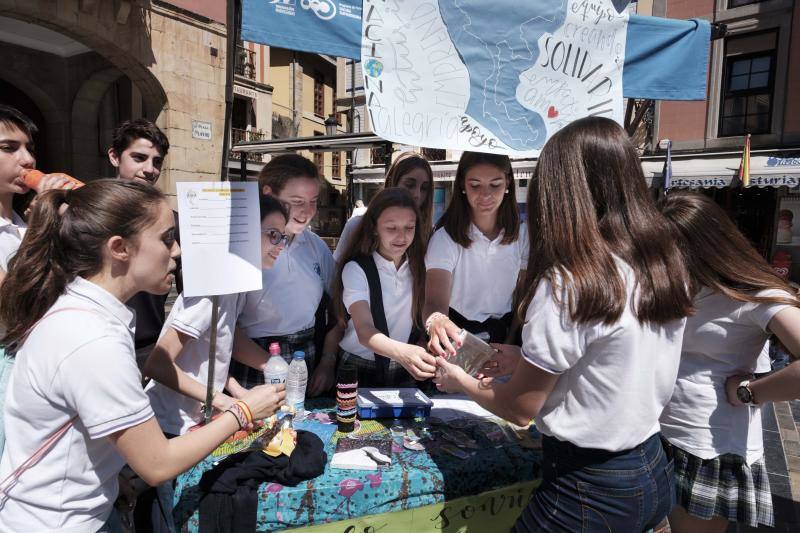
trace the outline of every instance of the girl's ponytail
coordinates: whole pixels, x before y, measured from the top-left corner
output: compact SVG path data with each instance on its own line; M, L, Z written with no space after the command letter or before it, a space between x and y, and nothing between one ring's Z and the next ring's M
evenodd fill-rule
M39 195L31 216L31 224L26 232L20 247L9 263L9 269L5 279L0 288L0 322L6 326L6 333L1 342L12 351L31 326L36 323L55 302L64 290L70 278L63 268L59 239L64 217L58 212L66 205L68 190L51 190Z
M0 322L6 326L6 332L0 343L10 352L14 352L29 330L46 313L76 276L90 277L102 270L104 258L103 247L110 237L119 236L125 239L137 239L140 231L155 222L165 196L151 185L114 179L95 180L75 190L51 190L40 195L31 215L31 222L18 250L9 263L8 273L0 288Z

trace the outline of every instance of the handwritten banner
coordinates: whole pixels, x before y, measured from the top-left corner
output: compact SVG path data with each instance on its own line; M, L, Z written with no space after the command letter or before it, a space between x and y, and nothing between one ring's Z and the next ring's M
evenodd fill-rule
M413 2L363 0L362 63L368 108L372 127L378 135L394 142L428 147L503 153L520 157L537 155L548 138L571 121L590 115L604 116L623 122L622 74L625 55L628 14L623 7L619 13L612 0L542 0L538 2L458 0L421 0Z
M533 492L541 481L535 481L486 492L479 495L461 498L451 501L412 509L405 511L366 516L351 520L339 521L327 524L302 528L303 533L407 533L411 531L415 533L439 533L443 531L475 532L479 533L491 531L508 531L527 505ZM293 529L286 532L299 531L301 529Z

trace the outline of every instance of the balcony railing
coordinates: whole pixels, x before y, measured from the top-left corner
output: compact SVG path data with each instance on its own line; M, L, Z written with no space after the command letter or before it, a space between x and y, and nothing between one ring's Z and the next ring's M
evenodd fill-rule
M442 161L446 159L446 150L442 149L422 148L422 155L429 161Z
M236 60L234 70L235 74L252 80L256 80L255 59L255 52L247 49L242 46L236 46Z
M232 128L231 131L231 147L241 142L263 140L267 139L267 135L263 132L259 131L250 131L242 129ZM256 153L247 153L247 160L253 162L263 162L262 154ZM241 154L230 151L229 154L229 159L239 160L241 158Z

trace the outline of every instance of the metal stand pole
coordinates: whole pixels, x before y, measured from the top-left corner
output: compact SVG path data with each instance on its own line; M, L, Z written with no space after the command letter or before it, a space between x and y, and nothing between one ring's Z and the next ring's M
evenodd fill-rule
M213 411L212 403L214 394L215 364L216 359L215 355L217 335L217 327L219 308L219 296L215 295L211 297L212 305L210 337L209 358L206 398L204 406L204 424L210 423Z
M227 181L228 176L229 150L231 135L231 118L233 103L233 86L236 46L238 42L239 14L239 0L227 0L227 44L226 63L225 116L221 171L221 181ZM212 309L210 328L210 339L206 398L203 415L205 424L210 423L213 411L214 382L218 317L219 311L219 296L215 295L211 297Z

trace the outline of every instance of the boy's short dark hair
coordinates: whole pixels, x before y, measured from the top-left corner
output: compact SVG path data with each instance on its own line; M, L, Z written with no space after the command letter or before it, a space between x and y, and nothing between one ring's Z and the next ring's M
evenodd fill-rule
M305 178L315 180L320 180L318 169L314 163L308 159L300 155L292 153L293 154L285 154L274 157L263 167L258 176L259 187L262 192L265 185L269 186L273 194L280 194L288 181L294 178Z
M169 148L169 142L166 136L152 121L145 119L135 119L123 122L115 130L112 143L112 149L117 156L120 156L135 140L143 138L151 142L159 151L163 157L167 155Z
M7 105L0 104L0 123L8 127L14 127L25 133L31 142L33 141L33 137L38 131L38 129L31 119L15 108Z

